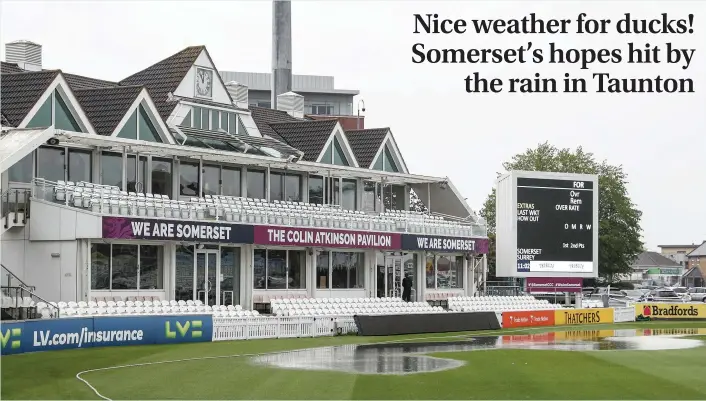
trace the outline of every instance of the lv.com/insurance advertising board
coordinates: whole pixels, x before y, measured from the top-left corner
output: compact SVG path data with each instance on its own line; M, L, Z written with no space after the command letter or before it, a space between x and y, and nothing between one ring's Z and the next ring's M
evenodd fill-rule
M0 327L1 346L2 354L12 354L41 351L83 348L101 346L113 346L159 344L194 342L210 342L212 338L212 315L190 315L184 316L105 317L44 320L9 323L3 323Z

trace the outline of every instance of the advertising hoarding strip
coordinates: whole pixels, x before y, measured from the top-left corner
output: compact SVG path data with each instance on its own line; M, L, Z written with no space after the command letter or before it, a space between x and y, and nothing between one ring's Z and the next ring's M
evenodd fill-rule
M554 321L557 326L562 325L585 325L605 323L614 323L614 310L611 308L601 308L573 309L567 308L565 309L559 309L554 311L555 315Z
M1 353L4 355L30 352L108 346L159 344L212 341L212 315L187 315L185 316L143 316L121 317L95 317L28 321L3 324L0 331L1 341Z
M634 309L635 318L639 321L644 320L706 320L706 304L688 303L636 303Z

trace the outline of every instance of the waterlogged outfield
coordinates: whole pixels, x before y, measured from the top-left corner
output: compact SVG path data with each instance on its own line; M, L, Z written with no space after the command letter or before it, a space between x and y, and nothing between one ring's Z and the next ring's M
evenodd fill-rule
M439 356L466 361L466 366L449 371L401 376L356 375L343 373L283 370L251 365L246 358L225 358L200 360L91 372L82 376L107 397L117 399L463 399L706 399L706 347L687 350L660 351L577 352L555 351L504 350L457 353L445 353ZM1 395L3 399L97 399L96 395L75 377L77 372L104 367L181 359L273 352L345 344L413 340L421 336L367 337L338 337L265 340L96 348L5 356L1 360ZM585 330L643 328L661 329L680 328L706 328L706 322L646 322L547 329L505 330L501 334L517 334L564 330ZM452 340L457 336L490 334L499 332L477 332L429 336L425 341Z

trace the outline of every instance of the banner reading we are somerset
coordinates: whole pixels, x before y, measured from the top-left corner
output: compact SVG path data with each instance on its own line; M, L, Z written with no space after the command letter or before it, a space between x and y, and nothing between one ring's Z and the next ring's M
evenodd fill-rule
M113 239L136 239L159 240L188 241L218 243L253 243L253 226L218 222L204 222L169 220L142 218L110 217L102 217L102 237Z

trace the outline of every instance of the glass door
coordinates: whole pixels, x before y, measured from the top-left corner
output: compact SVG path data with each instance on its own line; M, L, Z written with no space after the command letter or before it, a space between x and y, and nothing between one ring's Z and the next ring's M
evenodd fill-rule
M219 251L215 250L210 250L206 251L196 251L194 270L195 268L194 281L194 299L200 300L206 305L220 305L219 292L220 282L216 279L219 277L220 261Z
M386 292L386 296L398 298L402 297L402 281L404 272L402 266L402 257L396 256L386 256L385 259L386 272L385 276Z

